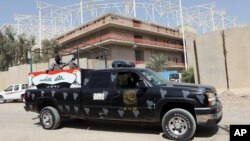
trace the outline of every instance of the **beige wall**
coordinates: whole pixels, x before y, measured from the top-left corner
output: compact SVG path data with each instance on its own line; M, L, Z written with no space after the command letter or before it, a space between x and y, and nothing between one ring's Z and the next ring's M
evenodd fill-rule
M11 85L21 83L28 83L28 75L30 71L30 65L26 64L28 65L23 65L12 67L9 68L9 71L4 72L0 72L0 80L1 78L0 85L0 91L6 88ZM98 65L97 61L93 60L88 62L89 61L85 58L83 58L79 60L81 69L82 68L99 68L101 67L99 66L104 66L106 65L102 65L98 66ZM48 69L48 63L40 63L38 64L33 64L33 72L42 71L44 71ZM63 61L66 62L72 58L71 56L69 57L65 57L64 56ZM55 59L51 59L50 62L53 63ZM88 65L88 63L91 64L95 64L94 66ZM64 68L67 69L67 68L68 67ZM101 64L100 62L98 63ZM104 60L103 63L104 64Z
M11 67L10 66L9 71L4 72L0 72L0 79L1 77L0 86L0 90L2 90L6 88L10 85L21 83L28 83L28 74L30 71L30 65L21 65L19 66ZM33 64L33 71L43 71L47 69L48 68L48 64L46 63L42 63L38 64Z
M225 30L225 46L227 54L226 58L227 58L228 77L229 87L230 90L245 89L250 89L250 60L248 56L250 52L250 26L245 26L243 27L234 28ZM199 35L195 38L197 50L197 55L200 75L200 79L202 84L207 84L212 85L221 90L227 90L227 84L225 64L225 60L223 46L223 40L222 35L223 31L217 31L201 35ZM188 62L193 62L188 65L196 67L192 55L193 49L192 38L188 39L187 37L187 48L190 49L191 57L188 56ZM189 56L190 54L188 50ZM197 72L196 75L197 78Z
M230 30L226 30L225 33L226 45L227 53L228 65L229 83L229 87L233 89L240 88L250 88L250 59L249 55L250 51L250 26L245 26L247 27L242 27Z
M135 52L132 48L132 46L130 47L124 47L116 45L115 44L112 48L111 46L111 59L116 60L129 60L134 61L135 59Z
M223 48L222 43L223 45L222 39L221 32L217 31L219 32L214 32L202 36L198 36L196 39L197 52L197 56L199 64L200 80L201 84L208 84L216 86L218 89L225 88L226 88L226 81L225 68L224 61Z

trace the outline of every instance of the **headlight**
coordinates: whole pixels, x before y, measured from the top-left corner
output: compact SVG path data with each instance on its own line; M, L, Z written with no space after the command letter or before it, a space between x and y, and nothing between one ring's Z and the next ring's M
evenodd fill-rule
M214 93L206 93L206 94L208 98L208 106L212 106L216 104L216 94Z

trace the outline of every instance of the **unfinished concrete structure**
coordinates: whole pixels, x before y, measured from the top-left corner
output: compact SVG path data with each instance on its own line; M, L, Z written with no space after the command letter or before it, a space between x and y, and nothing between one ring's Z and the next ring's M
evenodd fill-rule
M109 13L114 13L128 17L138 19L152 23L156 23L161 25L175 28L181 26L188 24L196 28L199 33L204 33L238 26L239 24L236 17L228 17L225 10L216 8L215 2L196 5L189 7L185 6L186 2L183 1L183 6L181 0L79 0L79 2L71 5L66 5L62 6L51 3L47 3L43 1L36 1L37 15L23 15L20 13L14 16L16 23L11 25L16 31L18 35L25 34L28 36L32 35L36 37L36 46L33 48L41 48L42 40L52 38L68 31L88 22L102 15Z
M132 61L143 66L149 62L149 58L154 54L158 54L162 53L168 56L168 62L169 60L168 69L181 69L184 67L183 48L182 39L177 29L170 28L161 26L156 24L151 24L135 19L125 17L113 14L107 14L102 16L67 33L62 35L57 38L58 42L63 46L65 52L76 52L76 49L79 48L79 56L82 58L94 59L98 59L119 60L119 59Z

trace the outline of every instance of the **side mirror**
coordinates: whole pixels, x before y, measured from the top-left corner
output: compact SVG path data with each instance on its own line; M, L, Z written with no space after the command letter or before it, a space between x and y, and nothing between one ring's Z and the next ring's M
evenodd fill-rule
M136 87L142 89L148 88L147 87L144 82L145 81L141 80L137 82Z

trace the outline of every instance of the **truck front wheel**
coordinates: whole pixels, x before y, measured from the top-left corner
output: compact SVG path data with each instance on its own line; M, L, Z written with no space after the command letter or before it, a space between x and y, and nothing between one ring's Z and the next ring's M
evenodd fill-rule
M176 140L190 140L193 136L195 132L196 128L196 123L194 118L192 114L186 110L178 108L176 108L167 112L163 117L162 122L162 126L164 133L169 139Z
M40 122L42 125L44 129L55 129L59 127L61 120L61 118L59 112L53 107L49 106L44 108L40 111Z
M25 95L23 95L25 94L21 95L21 99L24 104L25 102Z
M0 96L0 104L4 103L5 101L4 97L1 95Z

